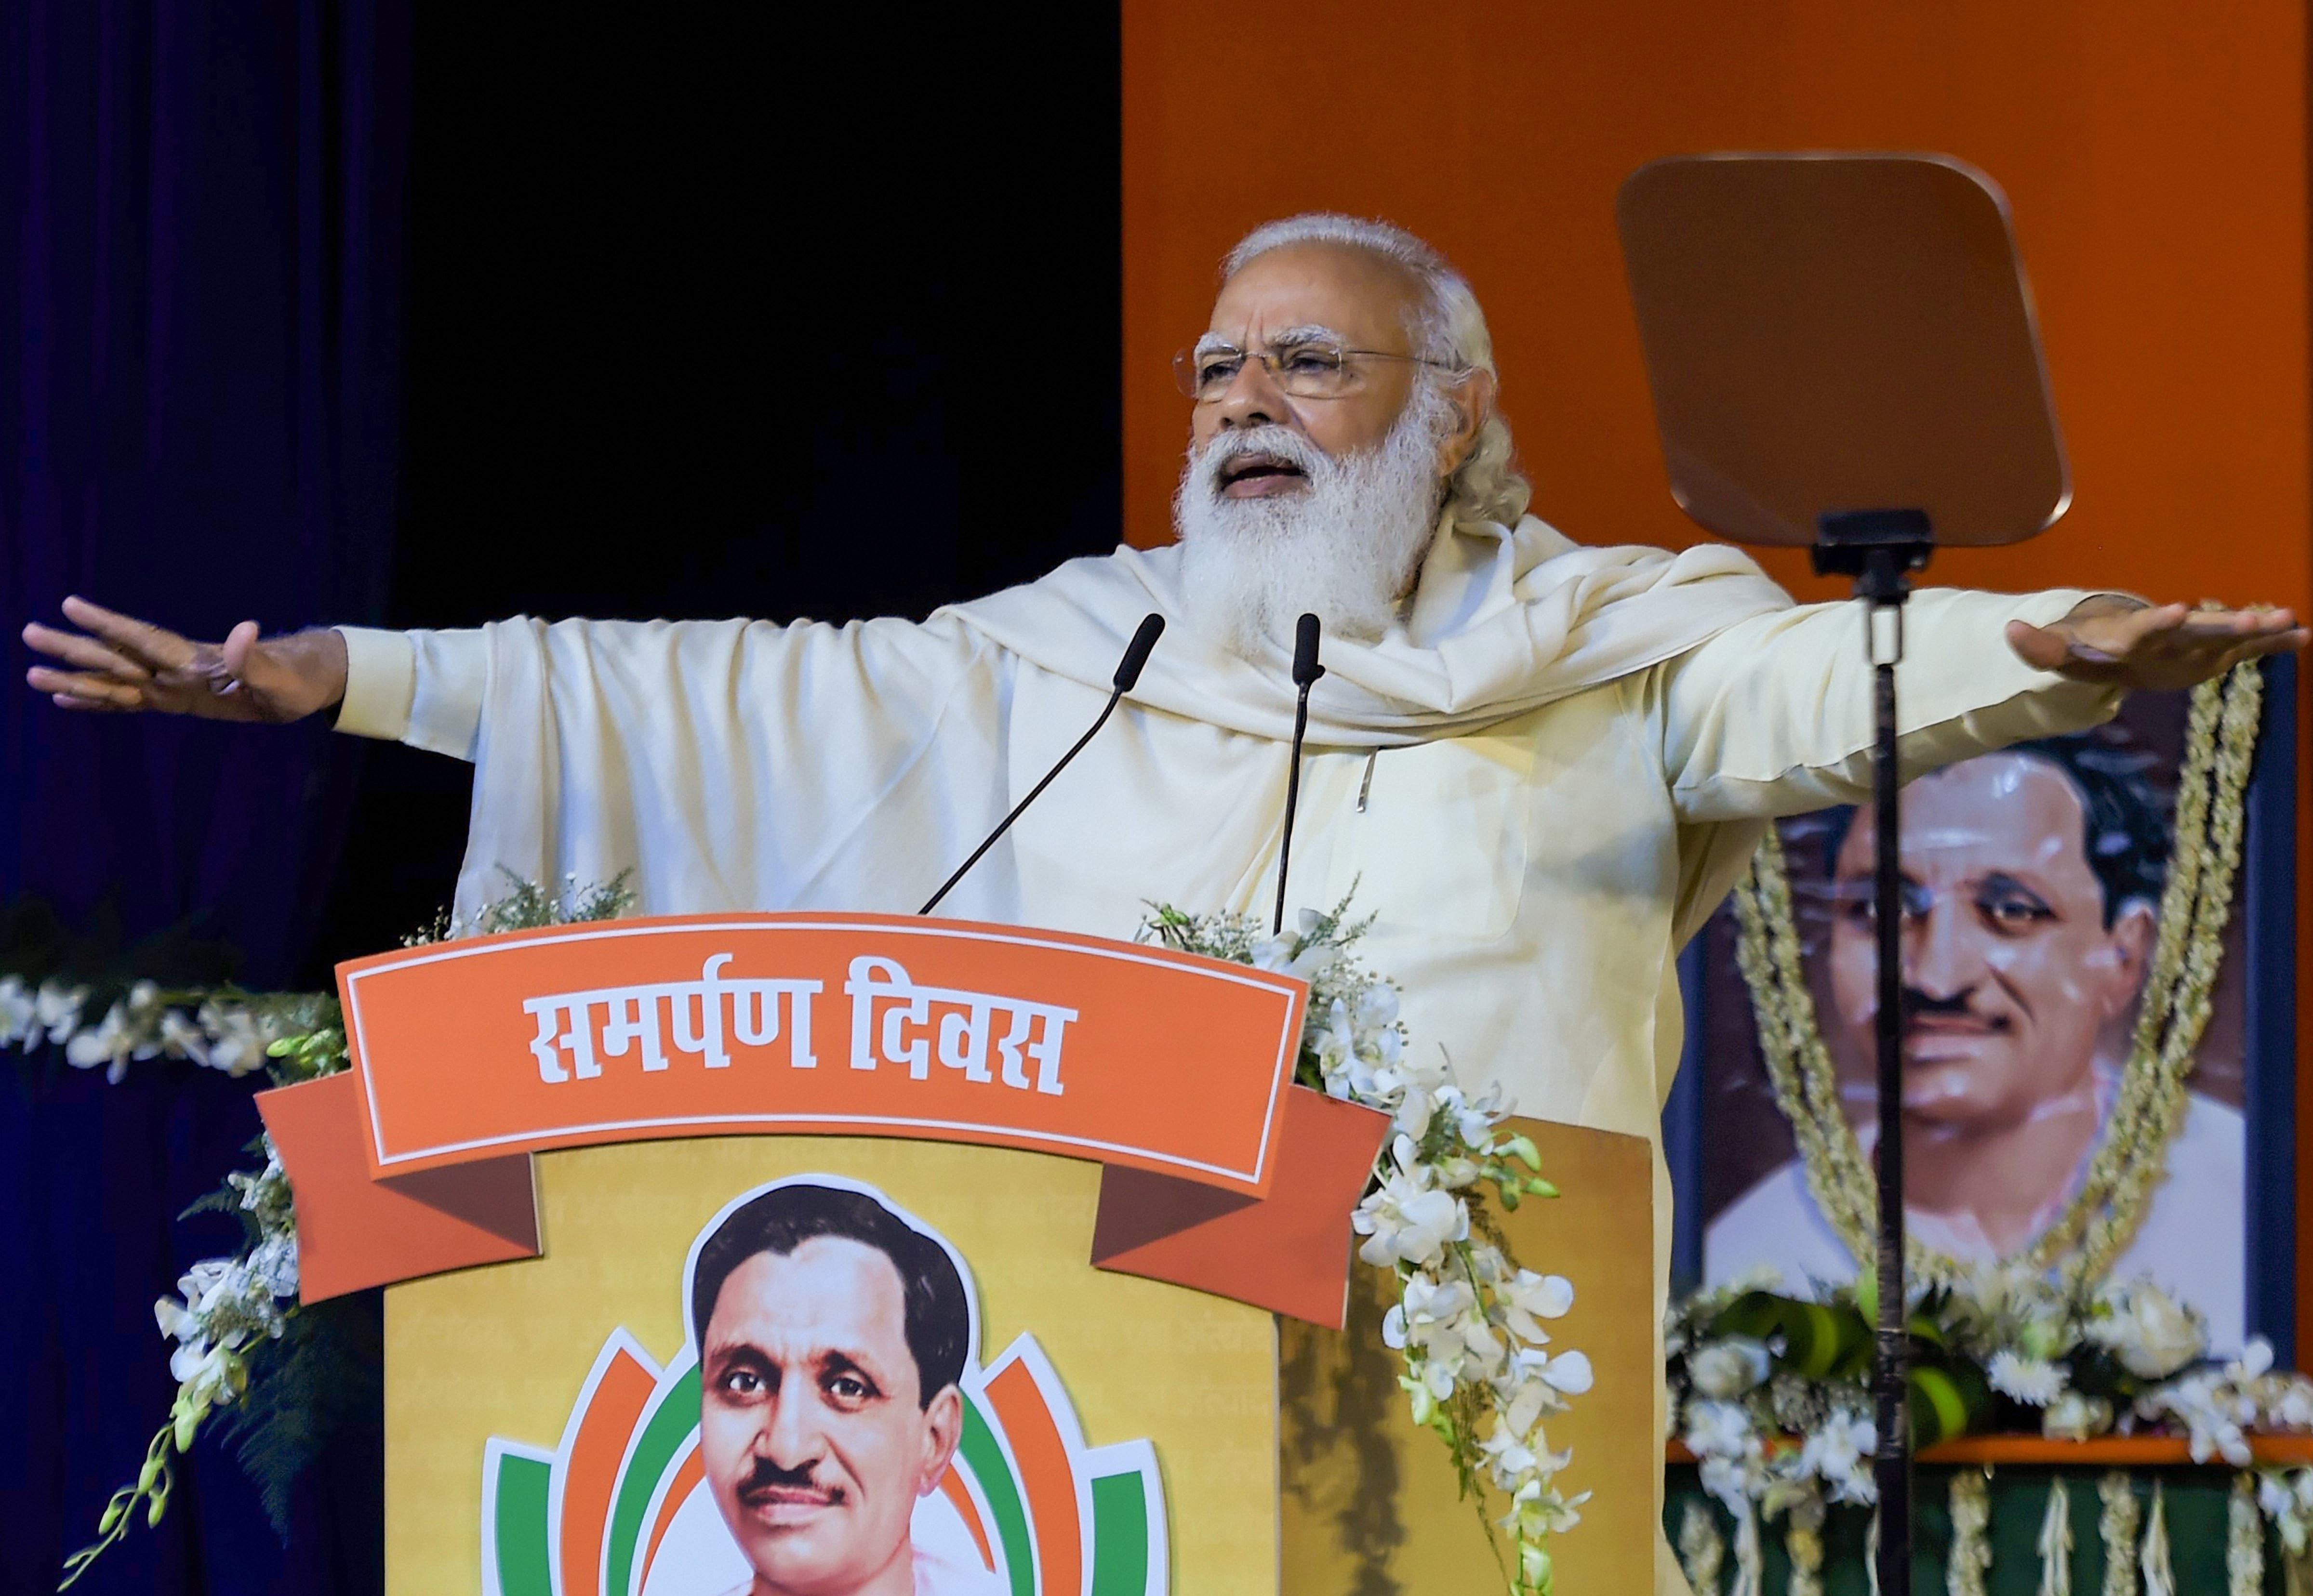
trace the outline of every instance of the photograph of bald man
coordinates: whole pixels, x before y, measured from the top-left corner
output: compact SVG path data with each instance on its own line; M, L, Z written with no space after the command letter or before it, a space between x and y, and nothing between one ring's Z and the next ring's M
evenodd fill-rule
M995 1596L1000 1588L988 1570L914 1545L910 1525L918 1500L936 1491L961 1439L963 1410L960 1387L973 1335L966 1285L945 1247L866 1191L801 1182L774 1188L740 1206L700 1246L692 1270L690 1309L701 1375L700 1446L706 1479L721 1516L754 1574L726 1596Z
M1904 789L1903 820L1906 1227L1923 1244L1966 1262L1993 1262L2026 1250L2061 1216L2080 1190L2115 1103L2150 952L2170 843L2165 810L2142 774L2143 756L2092 733L2021 743L1925 776ZM2244 1121L2237 1109L2192 1091L2139 1229L2107 1276L2117 1282L2147 1276L2208 1316L2212 1350L2238 1347L2245 1332ZM1870 813L1849 810L1834 818L1825 853L1830 863L1826 1034L1841 1064L1842 1095L1869 1111L1876 995ZM1710 1223L1705 1272L1716 1282L1771 1263L1792 1289L1852 1278L1856 1263L1816 1208L1798 1160L1778 1168ZM1878 1138L1869 1122L1859 1128L1867 1154Z

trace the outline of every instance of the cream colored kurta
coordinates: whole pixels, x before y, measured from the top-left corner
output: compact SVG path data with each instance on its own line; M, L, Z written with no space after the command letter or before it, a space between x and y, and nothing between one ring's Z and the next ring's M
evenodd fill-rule
M1327 906L1347 894L1375 919L1366 957L1402 984L1412 1046L1445 1048L1467 1087L1500 1081L1524 1113L1643 1136L1657 1146L1657 1293L1667 1276L1671 1193L1659 1155L1659 1113L1682 1048L1675 954L1739 875L1765 820L1868 794L1871 699L1861 612L1852 604L1793 608L1733 550L1582 550L1531 519L1518 529L1450 528L1425 566L1409 622L1371 647L1328 639L1294 838L1291 902ZM474 820L459 905L476 908L500 867L535 880L600 881L631 868L645 913L825 908L911 912L1099 712L1116 656L1141 613L1177 602L1172 550L1073 563L1042 582L913 624L513 622L470 632L347 633L351 670L340 727L479 761ZM1150 903L1266 913L1274 890L1292 701L1281 656L1251 668L1204 650L1176 619L1140 688L1095 743L942 907L946 914L1130 937ZM1900 688L1907 773L2105 719L2115 696L2024 666L2002 636L2008 620L2053 621L2083 595L1922 592L1913 600ZM1665 1590L1684 1588L1663 1552Z

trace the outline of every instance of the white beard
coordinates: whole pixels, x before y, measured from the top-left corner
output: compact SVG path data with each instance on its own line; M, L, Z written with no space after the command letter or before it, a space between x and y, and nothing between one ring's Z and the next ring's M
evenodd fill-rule
M1299 614L1315 613L1329 634L1371 641L1391 625L1434 533L1443 487L1437 474L1438 434L1450 408L1443 397L1423 385L1385 441L1369 450L1336 460L1298 433L1277 425L1223 434L1188 458L1174 499L1174 522L1182 541L1182 590L1186 622L1231 653L1255 657L1268 642L1288 639ZM1219 493L1219 473L1229 461L1247 452L1265 452L1299 468L1306 480L1299 490L1274 496L1233 499Z

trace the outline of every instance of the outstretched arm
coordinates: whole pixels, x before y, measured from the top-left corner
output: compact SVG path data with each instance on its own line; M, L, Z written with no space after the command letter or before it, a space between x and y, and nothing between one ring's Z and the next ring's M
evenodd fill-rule
M27 645L58 663L31 667L27 682L66 709L120 713L148 711L227 720L281 723L294 721L336 705L344 697L347 671L346 644L337 632L322 627L262 639L254 620L234 626L222 643L198 642L75 597L67 597L62 609L77 632L31 623L22 633Z
M2013 596L1926 589L1912 597L1899 693L1905 778L2018 741L2080 729L2108 717L2124 689L2173 690L2213 677L2241 660L2305 645L2307 634L2286 610L2197 611L2107 594ZM1673 797L1683 818L1694 822L1755 820L1858 801L1870 790L1871 686L1860 609L1851 602L1807 606L1745 620L1653 674L1649 685Z
M2286 609L2194 610L2183 604L2152 606L2124 595L2097 594L2082 601L2062 618L2044 627L2018 619L2008 624L2005 637L2018 657L2029 665L2075 680L2130 689L2172 690L2191 687L2222 673L2242 661L2277 652L2302 650L2311 636Z

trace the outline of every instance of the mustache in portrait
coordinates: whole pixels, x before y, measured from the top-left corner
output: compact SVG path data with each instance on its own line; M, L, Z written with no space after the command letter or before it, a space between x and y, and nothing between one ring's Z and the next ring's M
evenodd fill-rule
M808 1492L823 1499L830 1505L838 1504L844 1497L841 1486L820 1482L814 1478L815 1463L790 1469L783 1467L770 1460L757 1455L747 1478L739 1485L735 1493L739 1500L752 1506L772 1491Z

